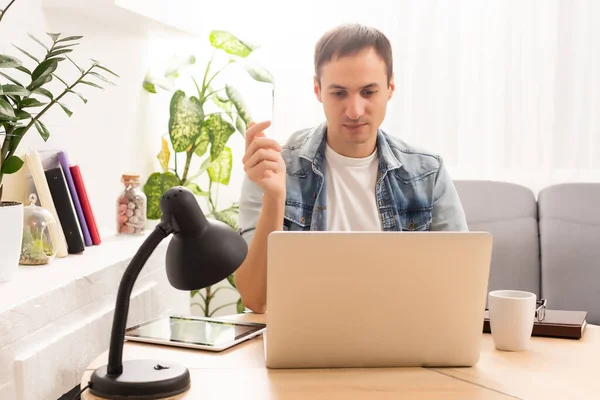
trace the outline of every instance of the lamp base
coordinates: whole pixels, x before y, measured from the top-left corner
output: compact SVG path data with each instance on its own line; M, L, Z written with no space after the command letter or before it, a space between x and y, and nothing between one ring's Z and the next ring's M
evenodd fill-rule
M132 360L123 362L123 372L119 375L107 375L107 364L94 371L89 382L89 390L92 395L103 398L118 400L126 399L131 400L151 400L168 398L186 391L191 387L191 381L189 372L184 366L167 361L151 360Z

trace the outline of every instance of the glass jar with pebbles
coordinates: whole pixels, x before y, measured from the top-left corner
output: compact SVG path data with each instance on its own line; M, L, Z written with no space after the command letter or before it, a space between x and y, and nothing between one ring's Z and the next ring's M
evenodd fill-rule
M117 232L121 234L143 234L146 221L146 205L147 199L140 187L140 174L123 174L121 180L124 185L124 191L118 196L117 203Z

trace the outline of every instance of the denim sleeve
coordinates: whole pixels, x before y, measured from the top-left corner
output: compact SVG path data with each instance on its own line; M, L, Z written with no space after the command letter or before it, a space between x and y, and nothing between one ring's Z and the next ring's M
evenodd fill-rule
M431 231L469 231L467 224L463 207L453 181L442 159L434 188L434 200Z
M238 227L241 235L249 246L250 245L262 208L262 198L263 194L262 189L253 182L244 174L239 202Z

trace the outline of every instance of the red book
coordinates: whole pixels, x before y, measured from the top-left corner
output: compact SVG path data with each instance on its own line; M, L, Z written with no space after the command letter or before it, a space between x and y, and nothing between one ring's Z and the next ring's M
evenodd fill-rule
M101 242L94 216L87 194L80 169L78 165L70 165L70 170L73 180L81 205L82 210L89 230L93 245L99 245Z

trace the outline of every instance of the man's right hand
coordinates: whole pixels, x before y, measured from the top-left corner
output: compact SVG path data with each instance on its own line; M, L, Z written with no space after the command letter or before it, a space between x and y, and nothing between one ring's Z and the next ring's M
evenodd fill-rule
M250 180L257 184L263 190L263 194L273 199L280 199L285 198L286 188L286 168L285 163L281 155L281 146L273 139L266 137L263 131L271 125L270 120L257 123L251 122L246 133L246 139L245 154L242 160L244 165L244 169Z

